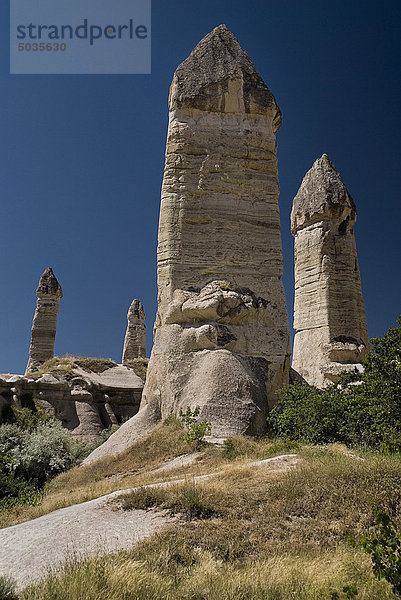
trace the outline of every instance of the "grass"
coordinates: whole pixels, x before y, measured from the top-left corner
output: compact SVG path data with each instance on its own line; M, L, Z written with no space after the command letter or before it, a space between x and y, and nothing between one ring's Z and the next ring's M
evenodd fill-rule
M344 582L356 582L359 587L358 600L387 600L394 598L385 583L376 581L373 577L367 557L356 550L340 548L335 551L323 551L283 556L275 555L263 557L256 562L240 565L216 560L211 553L198 548L188 548L175 539L170 539L170 545L161 547L162 538L156 538L154 550L148 543L140 546L135 552L121 554L111 557L99 557L81 562L74 560L61 572L53 574L39 585L28 588L22 596L24 600L97 600L102 597L111 600L316 600L330 599L333 591L341 592Z
M198 454L198 462L167 473L151 473L166 460L189 450L182 438L183 431L179 422L171 419L122 455L60 475L48 487L41 510L82 497L99 495L105 491L154 482L183 477L184 483L164 487L139 489L117 499L125 511L137 508L167 510L177 515L179 522L142 542L132 550L105 557L98 556L81 560L77 557L39 583L26 589L20 597L25 600L97 600L103 597L109 600L326 600L331 600L334 592L344 600L343 586L354 585L358 590L357 600L388 600L395 598L388 583L374 579L369 557L359 549L358 540L373 524L373 506L380 505L396 522L401 523L401 457L348 449L338 444L322 447L296 447L301 461L295 468L283 472L273 463L255 467L248 467L245 462L288 452L295 447L287 442L236 437L222 448L210 447ZM210 472L218 473L211 478L195 482L191 475ZM349 538L356 540L356 545L350 545Z
M5 527L38 517L63 507L86 501L120 489L128 488L152 479L148 472L161 466L166 460L188 452L188 448L185 442L181 439L183 431L179 422L171 420L169 424L159 426L147 439L140 441L128 450L115 457L106 458L88 466L76 467L58 476L45 486L43 501L37 506L17 506L12 511L0 512L0 527ZM158 473L157 478L161 479L162 475Z
M304 461L295 469L282 473L272 470L270 464L253 469L234 465L226 468L216 477L192 485L195 503L204 514L213 513L222 517L218 528L205 521L187 529L185 534L192 544L198 544L201 537L208 550L212 550L218 559L224 560L228 557L249 560L273 552L325 548L344 542L350 537L358 538L373 524L372 511L377 504L400 523L401 519L401 457L383 457L373 454L362 460L347 456L330 449L300 451ZM124 496L121 500L124 509L156 506L186 513L185 504L182 499L191 487L187 482L179 486L144 490L140 489ZM202 536L198 535L203 528Z
M199 453L195 464L174 468L165 473L155 471L169 460L188 453L190 449L183 438L184 431L180 422L176 419L168 419L168 421L156 428L150 436L138 442L126 451L115 457L109 457L87 466L74 468L56 477L45 487L43 500L36 506L17 506L9 511L0 512L0 528L6 527L39 517L61 508L93 499L120 489L124 489L161 481L167 481L192 474L201 475L231 464L245 462L249 459L272 456L278 453L282 453L283 449L290 446L266 440L245 442L242 437L233 438L236 459L225 459L220 448L210 447Z
M67 355L63 357L55 357L44 362L39 369L32 371L29 375L30 378L39 379L44 373L51 373L55 374L59 373L63 375L75 375L74 369L79 367L88 372L101 373L110 368L117 366L117 363L110 359L103 358L83 357L76 357Z
M130 360L125 365L134 370L135 374L139 376L143 381L145 381L147 372L148 362L149 364L149 359L145 358L138 358Z
M16 592L16 585L13 579L7 576L0 576L0 600L19 600Z

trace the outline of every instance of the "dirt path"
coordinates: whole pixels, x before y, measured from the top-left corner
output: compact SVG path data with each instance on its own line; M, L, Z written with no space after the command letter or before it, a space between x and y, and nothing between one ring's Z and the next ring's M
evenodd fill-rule
M120 490L105 496L80 504L65 508L24 523L0 530L0 575L9 575L16 580L19 589L44 576L48 571L62 564L73 554L82 557L99 553L106 554L133 547L137 542L151 535L166 525L175 521L167 513L141 510L125 511L112 509L108 501L131 490ZM274 470L286 471L299 461L296 454L289 454L243 464L238 467L257 467L271 462ZM160 483L151 484L143 487L169 486L188 481L189 478ZM201 481L216 476L219 472L193 477L194 482Z

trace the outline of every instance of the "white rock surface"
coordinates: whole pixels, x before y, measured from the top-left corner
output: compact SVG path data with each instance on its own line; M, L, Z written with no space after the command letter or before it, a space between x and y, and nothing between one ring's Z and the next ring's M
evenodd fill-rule
M294 200L291 216L291 226L295 241L295 289L294 322L295 335L292 366L309 384L321 387L333 382L343 370L360 369L369 345L366 320L353 227L356 219L356 207L338 172L325 153L312 167L305 176Z

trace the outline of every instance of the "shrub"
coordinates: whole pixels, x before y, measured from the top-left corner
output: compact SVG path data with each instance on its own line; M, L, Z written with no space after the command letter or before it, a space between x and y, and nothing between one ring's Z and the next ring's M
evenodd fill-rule
M36 503L38 499L38 492L49 479L72 466L75 461L78 447L68 431L58 421L40 422L33 431L24 430L16 424L0 426L0 507L4 509L22 503Z
M41 409L35 405L34 410L27 408L20 409L13 407L12 410L14 418L13 423L23 430L32 431L41 423L56 422L55 418Z
M356 587L351 585L347 585L345 586L344 586L342 591L343 595L341 596L336 592L332 592L330 598L330 600L339 600L342 598L345 600L353 600L358 595L358 591Z
M373 565L373 572L379 580L383 578L391 584L395 595L401 596L401 531L397 526L385 512L381 510L376 510L375 515L376 530L369 536L362 538L362 546L366 552L370 553Z
M204 445L204 440L205 436L211 433L211 424L205 419L201 421L198 420L200 410L197 406L193 412L189 406L184 414L181 408L179 415L186 429L185 440L188 444L196 450L200 450Z
M398 327L391 328L382 338L372 339L372 350L367 357L364 374L345 374L340 378L339 385L333 385L321 390L305 384L296 383L282 391L279 404L271 411L268 420L271 429L278 435L317 444L333 442L340 442L350 445L363 445L385 451L401 451L401 318L398 318Z
M37 496L35 489L22 480L17 478L14 471L12 469L12 456L10 452L6 454L0 454L0 509L8 509L17 504L31 502L31 503L35 501Z
M49 479L71 467L74 464L75 452L74 442L70 433L57 422L53 422L48 424L41 424L27 437L18 454L17 459L19 462L16 468L16 472L25 479L40 487Z
M15 424L6 424L1 426L0 427L0 456L3 456L11 451L13 455L13 452L24 444L27 436L25 432L21 428Z

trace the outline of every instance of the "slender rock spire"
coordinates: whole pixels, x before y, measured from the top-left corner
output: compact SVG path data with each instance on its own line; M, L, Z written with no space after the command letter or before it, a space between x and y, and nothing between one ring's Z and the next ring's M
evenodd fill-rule
M127 317L128 323L124 343L122 361L124 365L129 366L132 361L137 358L146 358L146 334L145 315L142 303L138 299L134 299L128 311Z
M359 269L353 228L357 214L355 204L343 182L340 175L327 155L323 154L313 165L304 178L294 201L291 216L291 227L295 240L295 290L294 323L295 334L292 366L311 384L321 387L335 381L340 372L360 366L369 347L365 311L363 302Z
M59 307L59 302L63 295L62 290L50 266L43 273L39 281L37 292L37 304L32 326L31 340L28 363L26 369L26 374L39 367L47 360L54 357L54 345Z
M212 422L214 436L223 437L237 433L260 433L265 429L267 405L274 402L276 389L288 381L289 355L289 330L282 281L282 257L278 202L278 182L275 134L281 122L281 114L274 97L234 35L222 24L200 41L189 57L176 69L170 90L169 103L170 113L161 201L158 246L158 311L155 327L155 339L141 406L155 405L162 418L188 406L201 408L201 415Z

